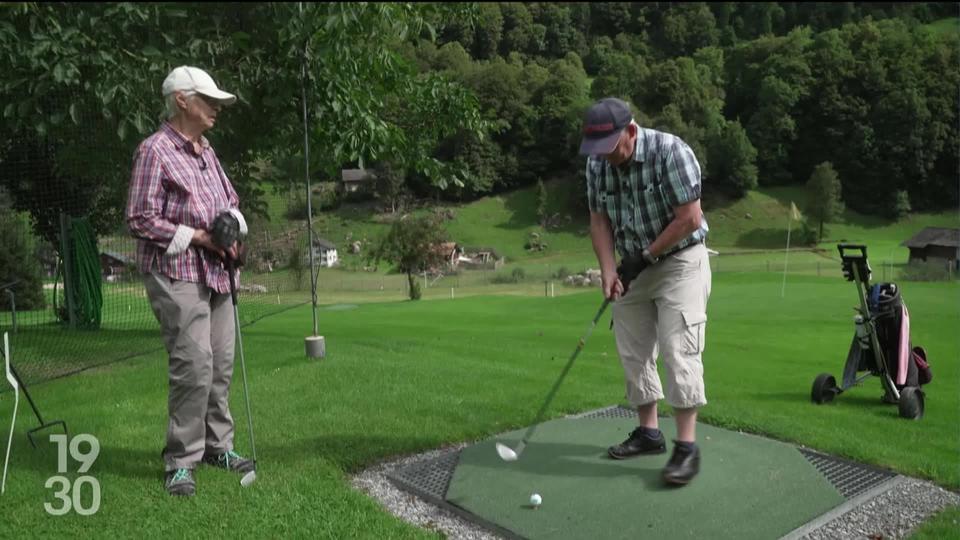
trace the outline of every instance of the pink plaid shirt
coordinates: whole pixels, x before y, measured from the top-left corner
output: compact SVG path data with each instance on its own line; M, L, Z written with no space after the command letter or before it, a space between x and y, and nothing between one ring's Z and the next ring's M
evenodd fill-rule
M230 293L229 275L218 255L193 244L177 255L167 255L167 250L180 224L196 229L210 230L213 221L222 210L238 207L238 197L206 138L201 137L202 152L197 156L191 143L165 121L160 129L141 143L136 151L126 210L126 218L130 232L137 240L137 264L140 272L149 273L154 264L161 273L173 279L204 284L220 293Z

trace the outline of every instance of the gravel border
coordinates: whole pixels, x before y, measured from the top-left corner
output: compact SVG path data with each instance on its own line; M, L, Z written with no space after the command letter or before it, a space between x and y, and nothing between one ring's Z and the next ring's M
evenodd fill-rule
M905 538L932 515L948 506L960 505L960 496L928 482L913 478L900 476L893 486L802 537L805 540L823 540L841 538L848 539L898 539Z
M447 538L469 540L504 540L503 538L449 511L427 502L412 494L398 488L387 478L386 473L392 470L404 467L423 460L433 459L445 454L458 451L474 443L462 443L429 452L407 456L377 464L350 478L351 485L375 499L391 513L407 522L424 529L444 534Z
M870 491L852 499L787 535L784 539L817 540L849 539L866 540L905 538L932 515L949 506L960 506L960 495L925 481L901 475L889 480ZM457 515L396 487L386 476L388 472L425 460L431 460L460 450L474 443L465 442L422 453L400 457L379 463L350 477L350 485L374 499L395 516L418 527L442 534L451 539L476 540L505 540L504 538Z

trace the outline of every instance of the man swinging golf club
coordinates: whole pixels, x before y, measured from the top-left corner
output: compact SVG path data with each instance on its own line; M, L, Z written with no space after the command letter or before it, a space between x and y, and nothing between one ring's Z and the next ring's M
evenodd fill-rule
M235 333L234 312L231 308L230 275L222 261L238 257L236 244L218 247L211 232L217 216L226 211L235 217L243 234L246 229L237 194L203 133L212 128L222 107L233 104L237 97L219 89L207 73L195 67L179 66L164 80L161 91L166 101L167 118L158 131L143 141L136 151L126 210L128 228L137 240L137 262L153 312L160 323L164 343L169 356L168 424L163 455L166 491L172 495L194 495L195 489L194 469L200 461L221 469L246 474L252 471L254 463L233 451L234 422L227 405L234 364Z
M705 343L706 308L711 286L711 272L704 242L708 229L700 207L701 171L694 153L684 141L674 135L641 127L634 121L630 107L620 99L606 98L594 103L585 114L580 154L587 155L586 180L593 247L600 265L604 298L613 301L613 319L617 347L626 379L626 399L638 412L640 424L625 441L607 449L613 460L666 452L666 443L658 425L657 402L664 398L673 407L677 430L673 453L661 474L666 483L684 485L699 473L700 452L694 441L697 409L706 404L701 356ZM665 368L666 395L664 395L655 363L661 355ZM616 266L614 249L622 256L620 267Z

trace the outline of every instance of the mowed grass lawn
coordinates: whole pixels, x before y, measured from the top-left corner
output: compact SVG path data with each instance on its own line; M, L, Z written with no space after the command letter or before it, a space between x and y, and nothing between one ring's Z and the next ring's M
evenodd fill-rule
M243 330L260 464L257 484L244 490L234 476L207 468L198 469L198 497L174 500L162 491L160 451L166 426L166 364L164 355L155 354L33 387L33 394L46 417L67 420L72 434L88 433L98 437L102 450L89 474L103 487L100 511L91 516L47 516L43 502L57 502L46 481L57 473L57 454L51 445L32 451L24 433L36 423L22 399L6 492L1 498L0 537L127 537L136 533L150 537L328 537L411 538L432 536L391 516L375 501L349 487L348 475L390 457L478 439L528 425L600 305L599 291L553 297L494 296L362 304L355 309L320 311L320 326L326 338L327 359L311 362L303 357L303 339L312 325L308 306L263 319ZM702 410L702 421L778 438L930 480L951 490L960 487L958 424L960 401L958 283L900 283L912 316L913 342L927 348L935 378L927 390L927 414L921 422L898 419L896 408L880 404L881 387L876 377L821 407L809 402L810 384L824 370L840 376L853 330L854 285L839 279L791 275L785 299L780 297L781 277L775 273L717 273L709 309L705 366L709 404ZM554 417L622 402L624 384L606 314L557 395L549 414ZM239 372L231 395L239 451L249 451ZM0 419L6 427L12 406L12 393L0 393ZM77 478L77 463L71 460L68 478ZM615 441L592 441L602 447Z

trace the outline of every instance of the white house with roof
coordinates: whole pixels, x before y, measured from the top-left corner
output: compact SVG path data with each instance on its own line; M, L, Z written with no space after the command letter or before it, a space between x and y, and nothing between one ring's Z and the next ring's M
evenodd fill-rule
M336 266L339 262L338 254L336 246L331 242L325 239L318 237L314 239L312 248L314 260L319 267L331 267ZM305 262L306 266L310 264L309 254L307 254Z

